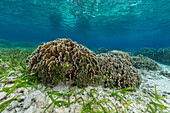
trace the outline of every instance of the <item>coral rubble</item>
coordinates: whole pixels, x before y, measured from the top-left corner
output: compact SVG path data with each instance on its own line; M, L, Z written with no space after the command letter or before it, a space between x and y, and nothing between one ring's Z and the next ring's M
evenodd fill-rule
M57 39L55 40L47 43L43 45L40 45L26 60L29 65L27 66L28 71L31 71L37 73L40 81L47 84L54 85L58 83L60 81L71 81L75 82L78 86L86 86L92 84L98 85L102 85L105 84L105 86L113 85L119 88L130 87L135 87L139 85L141 81L140 76L137 71L133 66L133 60L128 53L117 53L119 52L114 53L114 52L106 54L101 54L97 55L95 54L87 48L86 47L76 43L69 39Z
M135 63L134 64L135 67L139 69L151 70L154 71L162 69L161 68L155 61L149 58L142 55L137 55L139 56L134 56L133 59Z

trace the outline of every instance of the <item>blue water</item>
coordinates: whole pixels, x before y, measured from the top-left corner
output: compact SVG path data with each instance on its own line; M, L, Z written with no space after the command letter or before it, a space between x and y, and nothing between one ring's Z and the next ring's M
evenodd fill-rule
M108 49L136 49L144 47L151 47L155 48L166 47L170 47L170 0L0 0L0 39L4 39L13 42L22 41L26 41L36 43L45 42L53 40L60 37L69 38L90 48L93 49L101 47L104 47Z

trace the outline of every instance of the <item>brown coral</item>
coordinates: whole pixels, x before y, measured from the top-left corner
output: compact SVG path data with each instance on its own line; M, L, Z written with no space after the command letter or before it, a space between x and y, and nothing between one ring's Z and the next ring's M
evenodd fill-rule
M27 69L30 71L38 73L39 77L42 81L46 83L55 84L59 81L63 81L72 80L76 82L79 86L89 84L93 78L94 75L98 75L100 71L98 65L97 67L98 62L95 54L93 53L87 48L83 46L76 43L69 39L56 39L55 41L49 42L45 44L38 47L27 59L27 61L29 65Z
M134 63L136 64L133 66L139 69L144 69L149 71L150 70L154 71L161 70L161 67L153 60L140 54L141 55L135 56L133 56Z
M134 69L132 62L133 64L133 59L131 59L130 55L126 53L118 51L114 52L110 52L105 54L101 54L97 55L98 59L99 59L100 69L104 76L105 76L104 80L105 82L105 86L114 86L120 89L121 88L130 87L134 87L139 86L141 82L141 78L136 69L135 67Z
M112 53L118 57L120 57L127 60L128 61L132 63L133 66L134 64L133 58L129 55L131 54L126 52L115 50L114 50L110 52Z
M139 85L141 81L141 79L137 71L133 66L133 60L130 56L129 54L123 52L113 51L109 53L105 54L101 54L97 55L95 54L87 48L69 39L56 39L55 41L49 42L45 44L38 47L27 59L28 65L27 69L38 74L39 81L41 81L44 83L48 84L53 85L58 83L58 81L73 81L79 86L86 86L91 84L100 85L104 84L106 86L115 86L119 88L131 87L135 87Z

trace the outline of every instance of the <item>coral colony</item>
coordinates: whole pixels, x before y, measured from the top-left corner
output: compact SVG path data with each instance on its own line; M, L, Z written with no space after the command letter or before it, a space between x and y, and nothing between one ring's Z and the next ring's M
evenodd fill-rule
M66 82L67 81L72 81L76 83L79 87L85 86L93 84L98 85L110 86L114 86L120 89L120 88L131 87L135 87L139 86L141 82L141 78L137 71L135 67L133 67L133 60L128 53L120 52L119 51L115 52L114 51L106 54L101 54L97 55L84 46L75 42L74 42L70 39L57 39L55 40L47 43L43 45L40 45L26 60L29 65L27 66L28 71L34 72L38 74L39 80L46 84L48 84L52 85L56 84L60 81Z

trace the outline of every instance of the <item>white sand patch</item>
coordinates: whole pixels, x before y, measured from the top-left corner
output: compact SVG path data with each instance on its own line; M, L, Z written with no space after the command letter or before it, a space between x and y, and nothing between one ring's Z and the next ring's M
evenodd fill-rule
M162 71L168 71L166 72L170 73L170 66L168 65L166 65L158 63L158 64L162 69Z

